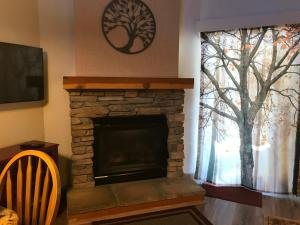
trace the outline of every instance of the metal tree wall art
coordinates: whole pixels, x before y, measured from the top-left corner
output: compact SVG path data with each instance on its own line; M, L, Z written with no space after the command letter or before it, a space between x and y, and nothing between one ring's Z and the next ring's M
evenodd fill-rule
M105 37L111 46L117 50L124 53L129 54L134 54L142 52L150 46L154 39L156 31L156 26L155 19L151 11L147 5L140 0L114 0L105 8L102 19L102 30Z

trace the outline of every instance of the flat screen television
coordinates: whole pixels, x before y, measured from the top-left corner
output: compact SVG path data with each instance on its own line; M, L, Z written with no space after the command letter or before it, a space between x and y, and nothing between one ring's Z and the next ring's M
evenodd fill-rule
M23 102L40 101L44 99L44 82L43 59L43 50L40 48L21 45L0 42L0 104L7 103Z

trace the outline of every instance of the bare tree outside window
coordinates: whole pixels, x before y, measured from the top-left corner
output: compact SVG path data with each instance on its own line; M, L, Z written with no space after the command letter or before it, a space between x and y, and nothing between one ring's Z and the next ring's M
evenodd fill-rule
M259 114L263 112L266 124L268 121L268 113L274 108L272 99L279 96L283 97L293 110L294 120L290 125L294 127L297 121L299 101L299 84L292 87L287 87L283 89L278 89L278 83L295 76L300 77L299 57L300 27L293 24L293 26L275 27L265 27L253 29L240 29L232 31L223 31L215 33L201 33L202 43L202 69L203 78L201 82L201 101L200 105L205 112L201 122L204 127L208 119L214 120L214 115L232 121L238 128L240 140L241 184L246 187L253 188L253 170L254 166L253 149L253 140L252 135L255 122ZM229 80L225 83L220 81L220 73L215 71L222 71L222 76ZM222 40L221 36L230 37L232 42ZM206 99L214 99L210 102Z
M155 19L151 11L147 5L140 0L113 0L107 7L103 13L102 22L102 29L105 36L110 45L119 51L129 54L133 54L138 53L144 50L150 46L154 39L156 31L156 26ZM117 34L123 36L123 41L120 43L118 43L119 39L110 34L114 32L120 32Z

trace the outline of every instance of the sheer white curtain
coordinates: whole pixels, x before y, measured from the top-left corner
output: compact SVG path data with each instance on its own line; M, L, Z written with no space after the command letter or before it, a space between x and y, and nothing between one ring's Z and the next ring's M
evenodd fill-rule
M241 181L240 132L241 125L229 117L235 118L236 114L225 100L230 100L241 112L244 99L241 95L241 91L236 90L242 85L240 72L234 64L241 65L242 55L251 56L252 51L258 46L246 75L248 95L249 111L252 105L257 103L257 97L260 90L267 86L269 77L274 78L281 72L286 73L267 89L268 93L253 120L252 141L252 148L254 164L253 173L253 188L262 191L281 193L287 193L292 191L293 174L295 155L297 109L299 102L299 57L297 53L300 37L298 28L282 27L264 28L210 33L206 34L202 47L202 60L201 97L199 139L199 149L196 176L200 180L222 185L240 185ZM291 61L291 64L286 71L280 68L272 74L274 65L288 66ZM220 93L225 95L226 99L220 97ZM242 34L246 38L244 43ZM222 92L217 92L218 87ZM262 78L260 82L258 75ZM259 40L263 36L263 41Z

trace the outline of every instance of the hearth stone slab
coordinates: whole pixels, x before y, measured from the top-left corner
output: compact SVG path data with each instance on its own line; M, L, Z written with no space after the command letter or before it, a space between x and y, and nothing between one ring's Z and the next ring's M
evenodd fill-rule
M204 197L205 193L204 189L194 182L189 176L186 175L180 178L163 178L138 181L122 183L97 186L92 188L78 189L73 189L69 191L67 196L68 212L68 216L85 213L115 208L135 205L179 198L182 197L194 196L195 195Z

